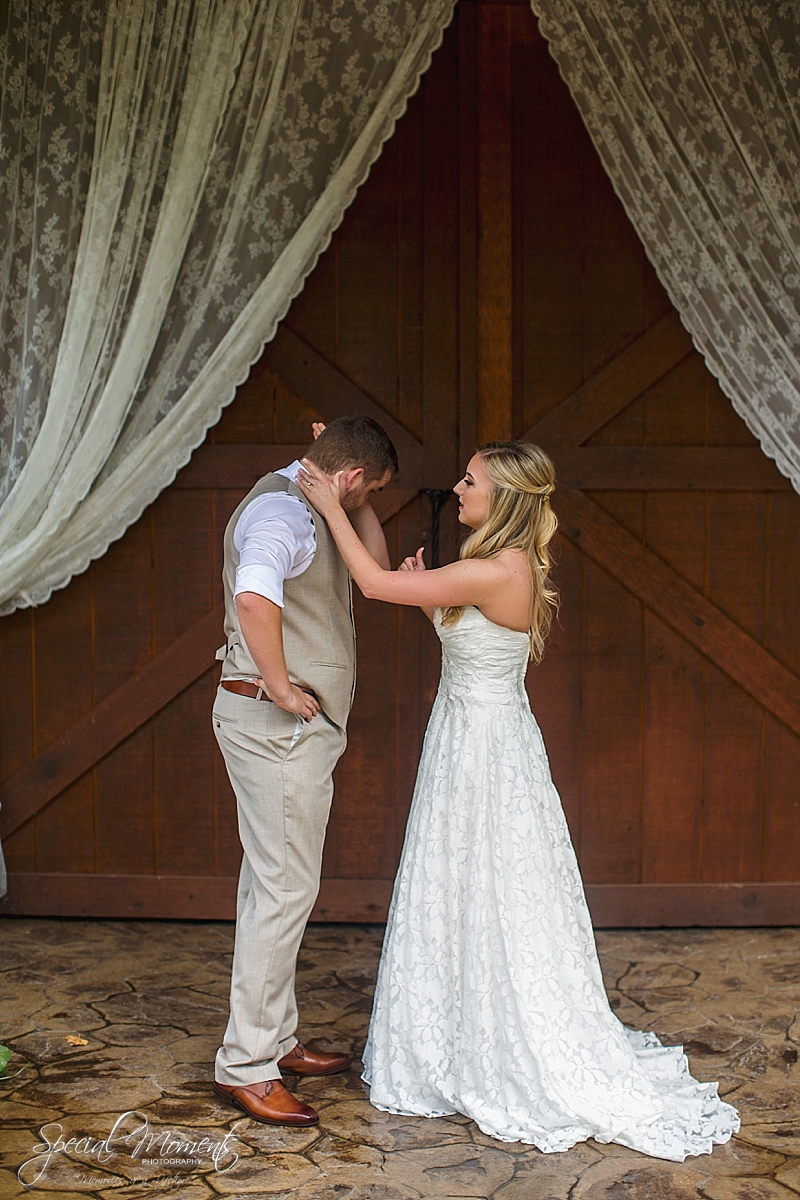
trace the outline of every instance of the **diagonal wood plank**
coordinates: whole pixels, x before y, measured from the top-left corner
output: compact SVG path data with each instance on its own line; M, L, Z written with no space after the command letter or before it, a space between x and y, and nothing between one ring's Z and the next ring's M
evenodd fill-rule
M690 337L673 310L632 343L594 376L527 431L520 439L541 444L545 449L563 446L578 446L617 415L640 395L682 361L693 349Z
M800 735L800 679L783 665L762 646L585 495L571 489L559 492L557 507L561 530L580 548L687 641L708 658L749 694L795 733Z
M32 817L214 665L214 653L223 641L224 608L220 603L153 660L82 717L0 787L0 838L6 837ZM374 507L383 524L418 495L417 489L392 488L375 495Z
M219 604L153 660L82 717L0 787L0 837L7 836L63 791L213 665L215 651L222 642L223 605Z
M374 400L288 327L281 325L273 341L266 346L263 361L294 391L316 409L330 418L352 413L360 413L371 417L382 425L397 449L400 465L397 481L400 487L421 487L422 447L415 437L379 406Z
M385 523L419 495L419 489L393 487L387 487L384 491L373 493L371 503L382 524Z

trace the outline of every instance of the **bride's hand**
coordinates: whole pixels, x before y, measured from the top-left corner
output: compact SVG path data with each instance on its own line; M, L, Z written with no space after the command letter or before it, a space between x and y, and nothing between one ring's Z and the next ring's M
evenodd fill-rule
M324 517L331 515L336 509L341 507L341 470L331 477L325 474L313 463L306 459L302 459L302 468L297 477L297 484L305 496L318 512Z
M314 440L316 440L324 430L326 426L323 422L312 422L312 431Z
M398 570L403 571L425 571L426 569L423 559L423 547L420 547L414 556L409 556L399 565Z

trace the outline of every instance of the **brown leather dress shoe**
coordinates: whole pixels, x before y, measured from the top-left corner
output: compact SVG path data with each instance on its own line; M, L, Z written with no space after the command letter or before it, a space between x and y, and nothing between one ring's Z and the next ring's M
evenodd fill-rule
M322 1075L328 1075L348 1070L352 1066L352 1061L347 1055L340 1053L321 1053L313 1051L298 1043L292 1050L279 1060L277 1065L282 1072L301 1076Z
M262 1123L281 1126L305 1127L319 1123L319 1116L314 1109L298 1100L284 1086L280 1080L270 1080L252 1085L230 1086L214 1081L214 1092L242 1110L251 1118Z

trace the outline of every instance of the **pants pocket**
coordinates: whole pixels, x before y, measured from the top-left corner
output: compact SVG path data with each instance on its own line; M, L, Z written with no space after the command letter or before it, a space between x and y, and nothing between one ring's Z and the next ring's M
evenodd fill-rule
M238 718L229 714L220 713L216 711L212 711L212 721L213 725L216 729L220 729L223 726L235 726L238 722Z

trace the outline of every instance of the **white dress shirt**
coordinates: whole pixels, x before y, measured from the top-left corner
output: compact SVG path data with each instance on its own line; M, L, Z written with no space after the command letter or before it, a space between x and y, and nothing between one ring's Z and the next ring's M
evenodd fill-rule
M239 563L236 571L234 597L244 591L257 593L283 608L283 582L301 575L312 562L316 548L315 526L307 507L298 497L280 491L261 494L247 505L236 524L233 539L239 554ZM291 465L276 472L295 482L302 464L296 460Z

